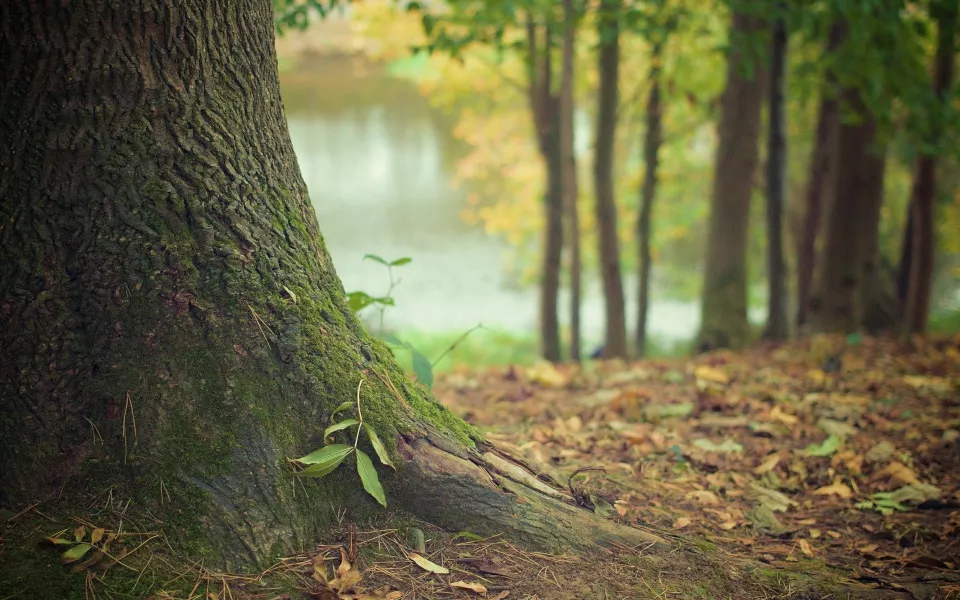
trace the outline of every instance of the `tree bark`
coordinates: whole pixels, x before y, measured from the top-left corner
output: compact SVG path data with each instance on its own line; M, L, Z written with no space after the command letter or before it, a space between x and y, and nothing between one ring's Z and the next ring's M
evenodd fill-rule
M831 167L832 178L829 205L826 217L823 248L820 256L816 291L810 305L810 321L812 329L819 332L853 332L859 330L863 323L865 313L864 300L865 278L864 260L871 245L869 226L878 222L882 194L883 156L874 145L876 134L876 121L872 114L868 114L856 90L845 90L842 97L845 109L855 112L858 116L857 122L840 123L836 136L837 149L834 153L834 163Z
M808 183L806 193L806 209L803 228L798 244L798 268L797 312L796 321L798 328L807 324L816 258L816 241L820 230L824 201L831 177L830 168L833 163L832 153L835 149L834 137L839 126L839 116L837 102L834 96L834 78L828 73L825 81L820 103L814 147L809 166ZM842 41L843 27L838 24L831 27L825 51L828 54L833 53Z
M621 275L617 218L613 173L615 134L617 118L619 75L619 13L621 9L621 0L602 0L599 9L601 13L598 20L600 43L598 58L599 79L598 116L595 149L594 180L596 195L596 216L598 231L600 270L603 283L606 319L605 326L604 358L627 357L624 295Z
M697 346L701 349L742 346L749 338L749 325L747 320L746 261L750 205L758 159L758 141L760 130L760 115L764 94L764 73L759 67L749 74L745 73L746 64L757 64L757 60L749 61L744 57L744 49L738 46L736 38L755 35L763 29L764 23L756 18L734 12L730 31L734 47L728 60L726 86L721 101L716 166L711 199L701 311L702 319Z
M578 205L578 187L574 141L574 57L576 24L577 18L573 5L573 0L564 0L564 30L562 51L561 84L559 103L560 125L560 143L563 160L562 168L563 176L562 180L564 203L568 219L568 225L566 234L569 241L570 261L570 357L573 362L580 362L582 357L580 316L581 300L581 278L582 264L580 237L580 223Z
M540 299L540 322L541 352L544 358L552 362L560 362L561 356L557 299L559 294L563 244L563 174L561 149L558 126L559 98L552 92L551 35L549 26L543 26L543 48L537 40L538 27L531 16L527 24L527 64L529 88L529 100L540 152L544 160L546 177L544 199L544 229Z
M917 161L910 202L912 216L910 263L904 315L904 329L906 333L922 333L926 328L929 308L936 248L936 228L934 223L936 210L936 180L937 156L935 152L923 152ZM954 75L956 46L955 42L959 8L954 0L940 0L933 3L931 10L938 24L938 35L933 86L938 103L930 129L931 145L936 147L943 135L943 120L940 113L950 100L949 93Z
M471 526L478 533L506 532L532 546L552 549L638 542L651 536L596 518L573 506L560 486L545 484L503 457L402 374L386 346L368 335L348 308L297 167L280 100L271 4L254 0L185 0L147 1L78 0L68 3L0 3L0 51L7 69L0 96L0 176L0 436L0 504L13 507L52 492L70 506L85 505L105 489L162 525L167 538L214 567L238 569L265 567L280 555L312 548L319 529L332 520L331 503L350 507L355 519L376 510L355 476L342 468L318 483L296 479L287 459L318 448L333 408L354 397L360 380L364 418L387 444L402 474L380 473L392 505L447 527Z
M788 31L783 17L778 15L772 24L770 64L767 176L768 281L768 316L763 338L773 340L784 340L789 336L787 314L786 277L783 250L783 208L785 204L786 188L787 147L785 103ZM783 10L783 5L778 3L778 10Z
M653 204L656 196L657 174L659 163L659 150L662 143L661 66L663 50L663 40L657 40L652 44L651 59L651 66L648 78L650 87L646 109L646 130L643 145L643 152L645 167L644 178L641 190L640 209L637 224L637 231L639 258L638 291L638 315L636 341L638 358L644 357L646 352L646 327L650 293L649 288L652 261L650 249L651 227Z

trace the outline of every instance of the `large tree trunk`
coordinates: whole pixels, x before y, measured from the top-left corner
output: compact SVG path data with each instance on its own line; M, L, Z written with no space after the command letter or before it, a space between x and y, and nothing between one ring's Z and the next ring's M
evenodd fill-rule
M599 8L601 12L598 22L600 45L598 62L599 78L598 117L595 148L594 181L595 186L600 268L604 292L606 319L605 340L603 354L606 358L627 357L624 295L621 275L616 207L613 174L615 135L617 118L619 74L619 13L621 9L621 0L602 0Z
M726 87L721 100L718 149L711 201L706 250L706 261L701 305L702 322L697 345L700 349L741 346L748 340L746 259L750 205L758 159L758 141L760 130L760 116L764 93L764 77L761 68L745 74L746 64L757 64L756 60L748 61L736 43L738 39L757 34L765 25L760 19L733 13L730 38L734 41L734 48L728 59Z
M864 262L869 248L877 246L869 240L871 234L866 230L878 221L882 192L883 158L874 146L876 135L876 118L868 114L856 90L848 90L843 93L844 105L847 110L855 111L859 117L856 122L840 124L836 135L836 148L833 164L830 169L832 179L824 232L823 247L819 258L816 290L810 302L810 323L813 330L820 332L851 332L859 330L863 322L865 313L864 300L865 278Z
M639 255L637 332L636 337L637 355L640 359L646 355L646 328L649 303L651 268L652 263L650 249L651 227L653 205L656 195L659 150L662 143L661 64L664 42L658 39L652 46L649 79L650 88L646 109L646 130L643 145L643 152L645 167L644 178L641 190L640 208L637 225L638 251Z
M162 525L168 539L204 556L205 565L238 568L265 565L279 555L312 547L318 528L331 519L331 502L350 507L356 517L377 508L363 493L355 475L341 469L319 483L296 481L287 460L320 446L332 409L353 398L361 378L363 414L399 462L400 477L382 471L390 503L444 526L510 534L532 545L548 548L581 547L650 537L592 517L568 504L564 493L528 478L481 441L475 432L406 379L387 348L365 332L346 304L300 176L284 120L274 50L271 4L259 1L168 0L145 7L135 2L79 0L68 3L0 3L0 52L7 68L0 94L0 195L0 499L9 507L56 490L74 507L107 489Z
M542 258L540 298L540 326L541 352L544 358L552 362L560 362L561 356L557 300L559 295L563 244L563 167L559 131L559 98L551 90L552 69L551 52L551 35L549 26L542 27L544 40L542 49L537 39L538 27L531 16L527 24L527 65L529 89L529 100L540 152L545 164L546 182L544 196L544 232Z
M936 208L936 179L937 157L936 153L924 152L918 159L915 172L910 202L911 209L910 232L909 274L905 278L907 282L904 315L904 330L908 333L924 332L926 328L933 274L936 245L936 228L934 223ZM953 79L956 51L955 42L959 8L956 0L940 0L933 3L931 11L938 22L938 37L933 88L938 100L945 105L950 101L949 92ZM934 148L942 137L944 124L940 113L936 113L930 129Z
M783 250L783 208L785 204L787 155L786 122L785 100L788 32L784 18L778 14L772 25L771 40L768 139L767 174L768 282L768 314L764 337L773 340L782 340L788 337L786 278ZM778 3L778 10L783 10L783 5Z
M569 240L570 264L570 357L573 362L580 362L582 354L580 317L581 299L581 279L582 263L580 237L580 223L578 205L578 192L577 169L574 148L574 66L575 34L577 17L573 5L573 0L564 0L564 30L562 51L561 84L559 103L560 126L560 143L563 160L562 167L563 173L562 180L564 203L568 219L567 236Z

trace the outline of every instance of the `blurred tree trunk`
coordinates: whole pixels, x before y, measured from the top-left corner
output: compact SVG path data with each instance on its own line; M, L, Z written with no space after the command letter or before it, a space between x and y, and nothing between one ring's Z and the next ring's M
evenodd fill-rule
M836 147L834 138L839 128L839 113L835 94L833 78L829 72L825 78L818 115L814 147L810 161L806 194L806 208L802 233L798 242L798 268L797 312L796 321L798 328L807 325L816 259L816 242L819 234L823 209L828 193L831 176L830 168L833 164L832 154ZM842 41L843 29L839 23L830 28L825 52L828 55L835 51Z
M787 149L785 103L788 32L782 15L778 15L773 21L771 34L770 61L767 178L768 279L769 283L768 315L763 337L772 340L784 340L789 336L787 314L786 277L783 250L783 208L785 204L787 168ZM778 3L777 10L784 10L783 3Z
M760 119L765 87L763 70L757 67L759 60L745 58L743 49L736 41L762 31L765 24L759 19L734 12L732 17L730 37L734 44L727 64L727 82L721 101L717 155L708 226L705 272L701 305L702 322L697 343L699 349L742 346L750 336L747 318L746 261L750 205L758 159L758 140L760 132ZM754 66L750 73L746 72L749 64Z
M578 188L574 142L574 63L575 37L577 18L573 5L573 0L564 0L564 30L562 51L561 84L559 104L560 122L560 137L563 177L562 181L563 199L568 218L567 236L569 240L570 262L570 357L573 362L580 362L582 353L580 317L581 307L581 264L580 223L578 207Z
M540 324L541 352L544 358L552 362L560 362L561 356L557 300L559 292L563 244L563 163L560 140L559 98L552 91L551 33L549 26L538 27L531 18L527 24L527 65L529 86L529 99L540 151L545 164L546 180L544 199L544 237L541 274L540 305ZM542 30L543 42L541 47L536 35Z
M644 178L641 190L640 209L637 224L639 262L638 285L638 313L636 341L638 358L644 357L646 352L646 328L649 303L651 268L652 264L650 246L652 211L656 193L659 158L659 150L662 143L662 110L661 100L663 39L658 39L652 44L651 57L651 65L648 78L650 87L646 108L646 130L643 145L643 152L645 167Z
M816 290L810 302L810 323L813 330L820 332L855 332L863 325L865 312L864 299L867 273L864 267L868 249L876 245L869 239L877 233L866 231L878 218L882 194L883 159L874 146L876 135L876 118L868 114L856 90L845 90L842 96L843 108L858 113L857 123L839 123L835 139L836 147L831 168L831 183L826 214L823 246L818 261Z
M934 221L936 210L936 180L937 156L935 152L923 152L917 162L911 195L910 244L909 267L904 314L904 329L906 333L925 332L929 309L936 245L936 229ZM950 101L949 94L954 74L956 47L955 42L959 8L956 0L939 0L932 2L931 12L938 24L938 34L933 88L938 99L944 104ZM930 129L934 149L938 146L944 124L940 114L945 108L939 106Z
M881 212L884 196L883 190L886 165L886 147L872 147L865 158L865 186L862 191L862 211L860 241L860 254L862 285L860 289L862 312L860 325L869 333L876 333L893 330L897 327L900 313L893 279L888 271L882 268L880 248L879 231Z
M600 45L598 60L599 79L598 118L596 136L594 174L600 269L604 292L606 319L604 358L627 357L624 295L621 275L618 232L613 170L618 103L619 69L619 19L622 0L601 0L599 7L598 30Z

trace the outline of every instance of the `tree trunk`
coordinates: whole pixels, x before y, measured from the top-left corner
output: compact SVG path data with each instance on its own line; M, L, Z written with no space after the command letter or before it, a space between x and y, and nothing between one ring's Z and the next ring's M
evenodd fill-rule
M816 255L816 240L819 229L824 197L830 178L831 152L834 147L833 137L837 129L837 102L825 91L820 104L813 154L810 161L808 183L806 193L806 211L798 251L797 327L801 327L807 324Z
M595 150L594 178L596 195L596 216L598 231L600 270L603 283L606 318L605 340L603 354L605 358L627 357L624 295L621 275L617 218L613 174L615 136L617 118L619 74L619 13L621 9L621 0L601 0L598 24L600 43L598 63L599 77L598 117Z
M783 17L777 15L772 25L771 39L768 140L767 175L768 280L769 284L768 315L764 338L772 340L784 340L789 336L787 314L786 276L784 263L782 229L786 190L787 149L785 103L788 31ZM783 10L783 5L778 3L778 10Z
M548 26L543 27L544 42L541 49L537 38L538 27L531 16L527 24L527 42L528 50L527 63L530 104L540 151L544 161L546 177L544 199L544 229L540 299L541 351L544 358L552 362L560 362L561 356L557 299L559 294L563 244L563 232L562 159L558 123L558 98L551 90L552 69L551 52L551 34Z
M638 290L637 351L638 358L644 357L646 352L646 328L649 300L649 285L651 274L651 258L650 245L652 210L656 194L659 151L662 141L661 68L663 49L663 40L657 40L652 46L649 79L650 89L646 109L646 129L643 146L645 170L641 193L641 202L637 225L639 260Z
M819 109L814 149L810 160L806 198L806 209L803 228L798 244L798 271L797 310L796 323L799 328L807 324L816 258L816 245L824 202L831 178L830 168L833 163L832 153L835 148L835 135L839 126L837 101L834 96L834 78L828 73L823 90ZM838 24L831 27L826 47L826 54L833 53L842 41L843 27Z
M869 247L867 230L872 212L879 210L882 185L876 180L883 175L882 158L874 147L876 132L876 119L865 110L856 90L847 90L843 93L844 107L859 114L858 123L840 123L836 136L835 163L831 166L832 182L824 232L824 241L819 263L816 292L810 303L810 321L812 329L819 332L853 332L859 330L863 322L864 269L865 249Z
M318 483L296 479L287 460L319 447L332 410L355 395L360 379L363 416L389 447L402 475L381 472L390 504L447 527L470 528L479 533L505 532L531 545L550 549L604 545L626 536L633 543L650 536L583 514L557 486L544 485L501 457L470 428L405 378L386 346L367 334L347 306L296 164L280 101L271 4L257 1L167 0L147 11L134 2L79 0L68 3L0 3L0 52L7 68L0 98L0 182L0 434L0 504L14 506L54 491L69 506L84 505L107 489L162 527L167 538L215 567L238 569L267 565L280 555L313 547L319 528L332 519L331 503L350 507L355 519L376 509L353 474L342 468Z
M925 152L918 158L910 200L912 221L910 263L904 315L904 330L908 333L919 333L925 331L929 309L936 245L936 229L934 221L936 210L936 179L937 157L936 152ZM938 37L935 63L934 90L941 105L945 105L950 102L949 91L952 85L955 63L955 42L959 8L955 0L940 0L932 4L931 11L938 24ZM930 130L934 149L938 146L943 134L942 106L938 106Z
M701 349L741 346L748 340L746 258L750 205L758 159L758 141L760 130L760 115L764 94L764 74L757 68L753 73L745 73L746 65L757 61L748 61L735 43L728 61L726 87L721 100L718 146L708 228L705 272L701 306L702 322L697 345ZM761 20L738 13L733 13L730 36L733 40L758 33L765 26Z
M881 256L879 238L879 228L884 195L883 191L886 162L886 147L871 149L864 158L865 164L865 186L862 191L861 220L861 232L857 235L860 241L861 285L860 291L862 311L861 326L865 331L874 334L894 329L898 324L899 311L895 293L895 284L889 273L881 268Z
M580 224L578 206L578 186L574 145L574 61L576 18L572 0L564 0L564 32L562 52L561 81L559 104L560 124L560 140L563 176L562 180L564 203L568 218L567 236L569 240L570 262L570 357L573 362L580 362L582 354L581 343L580 309L581 299L581 265Z

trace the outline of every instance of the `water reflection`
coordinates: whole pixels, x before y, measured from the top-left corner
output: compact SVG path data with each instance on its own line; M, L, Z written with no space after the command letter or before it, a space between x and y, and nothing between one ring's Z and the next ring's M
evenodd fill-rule
M466 224L458 217L465 195L450 185L454 164L461 152L446 123L410 85L373 71L358 77L344 59L320 59L280 78L293 143L328 248L346 289L378 294L385 292L389 282L384 267L361 258L369 252L388 259L410 256L414 262L396 271L402 282L394 292L397 308L387 311L387 328L445 332L466 329L478 323L514 331L536 332L537 307L536 289L512 290L502 271L503 243ZM653 304L650 325L654 334L675 339L692 335L698 319L695 305L680 302ZM602 304L597 286L589 286L584 299L584 335L598 340L602 331Z

